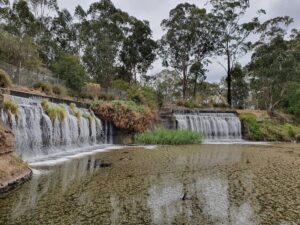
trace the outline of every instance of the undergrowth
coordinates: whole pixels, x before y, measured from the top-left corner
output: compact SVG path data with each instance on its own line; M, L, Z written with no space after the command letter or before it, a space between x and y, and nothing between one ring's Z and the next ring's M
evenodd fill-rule
M152 144L171 145L179 145L194 144L198 144L202 142L203 136L201 133L185 130L176 130L162 129L158 129L154 131L149 131L144 133L140 133L136 135L135 136L135 142L139 144Z

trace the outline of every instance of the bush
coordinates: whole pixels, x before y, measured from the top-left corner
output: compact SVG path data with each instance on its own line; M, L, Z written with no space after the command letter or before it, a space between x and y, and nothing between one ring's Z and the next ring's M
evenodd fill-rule
M117 99L117 98L114 94L108 93L109 94L103 93L102 92L99 96L100 101L101 100L108 101L112 101Z
M146 105L152 108L157 108L158 104L157 95L155 91L153 89L145 87L141 87L137 85L132 85L127 91L128 95L127 97L129 101L132 101L138 104L141 104Z
M174 130L162 129L158 129L158 130L142 133L135 135L135 139L136 143L141 144L151 144L172 145L179 145L194 144L198 144L202 142L203 136L201 133L185 130Z
M59 104L59 105L49 103L49 101L47 100L43 100L41 104L43 109L44 109L45 113L49 116L52 121L55 121L53 120L57 119L62 122L65 118L67 114L67 111L64 105L63 104Z
M92 99L94 99L94 100L99 98L101 92L101 88L100 84L92 83L87 83L84 89L86 96Z
M103 101L98 101L92 104L92 108L97 116L106 121L114 123L115 126L119 128L128 130L141 132L147 130L154 122L156 118L155 112L151 110L148 106L139 105L132 101L126 101L116 100L111 102Z
M130 87L129 83L123 80L114 80L113 83L113 88L118 89L124 91L128 91Z
M17 103L12 100L5 100L3 106L3 107L6 112L10 112L11 114L16 115L18 114L18 110L19 110Z
M0 69L0 87L5 88L9 88L12 84L12 82L9 76L4 70Z
M287 123L282 124L276 121L269 119L264 119L261 123L257 122L256 116L254 114L250 113L242 113L241 115L240 113L240 118L244 126L247 131L248 139L258 141L281 141L288 142L297 140L297 135L299 135L300 133L300 127L298 126Z
M39 90L40 90L46 94L51 95L53 94L53 91L52 84L47 82L41 81L38 82L33 85L33 87L34 89Z
M199 104L198 106L194 101L190 100L186 101L184 100L180 100L177 102L177 106L179 106L191 109L198 108L199 108Z
M241 121L247 130L247 134L249 135L248 139L253 140L259 141L262 140L262 133L260 129L260 127L258 123L255 115L251 113L243 113L239 115Z
M65 87L59 84L54 84L56 85L53 85L52 89L54 94L60 96L66 96L68 91L67 90Z
M78 109L75 103L71 103L70 106L70 107L72 114L73 115L79 119L81 118L81 113Z

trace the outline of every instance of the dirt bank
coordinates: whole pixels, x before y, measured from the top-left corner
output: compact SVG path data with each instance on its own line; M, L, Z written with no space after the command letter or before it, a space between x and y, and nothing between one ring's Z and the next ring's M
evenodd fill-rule
M26 163L21 160L14 154L15 148L15 143L14 136L10 129L0 122L0 193L5 192L13 188L17 185L23 183L29 179L30 179L32 172Z

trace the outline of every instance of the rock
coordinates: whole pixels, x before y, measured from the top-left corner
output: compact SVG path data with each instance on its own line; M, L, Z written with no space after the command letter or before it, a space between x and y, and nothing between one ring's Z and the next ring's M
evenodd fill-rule
M15 139L14 135L11 130L11 129L6 126L0 121L0 155L3 154L12 153L15 149Z
M295 137L297 143L300 143L300 134L297 134Z

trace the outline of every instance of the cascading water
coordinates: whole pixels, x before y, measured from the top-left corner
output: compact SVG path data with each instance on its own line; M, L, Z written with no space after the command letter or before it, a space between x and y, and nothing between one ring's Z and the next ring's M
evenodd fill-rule
M18 105L18 113L16 116L3 111L1 118L3 122L12 127L12 129L16 137L16 149L18 154L24 159L29 160L57 153L65 152L74 149L86 148L102 144L112 144L112 125L108 123L104 123L99 119L95 117L85 109L79 109L82 115L89 115L87 116L75 117L68 106L64 106L66 110L66 117L62 120L57 119L59 118L52 119L45 113L41 104L41 99L30 99L12 96L11 97Z
M241 123L238 117L235 113L207 113L194 111L189 113L175 113L174 115L176 119L177 123L177 129L186 129L203 133L206 139L211 140L233 140L231 139L238 140L242 140Z

